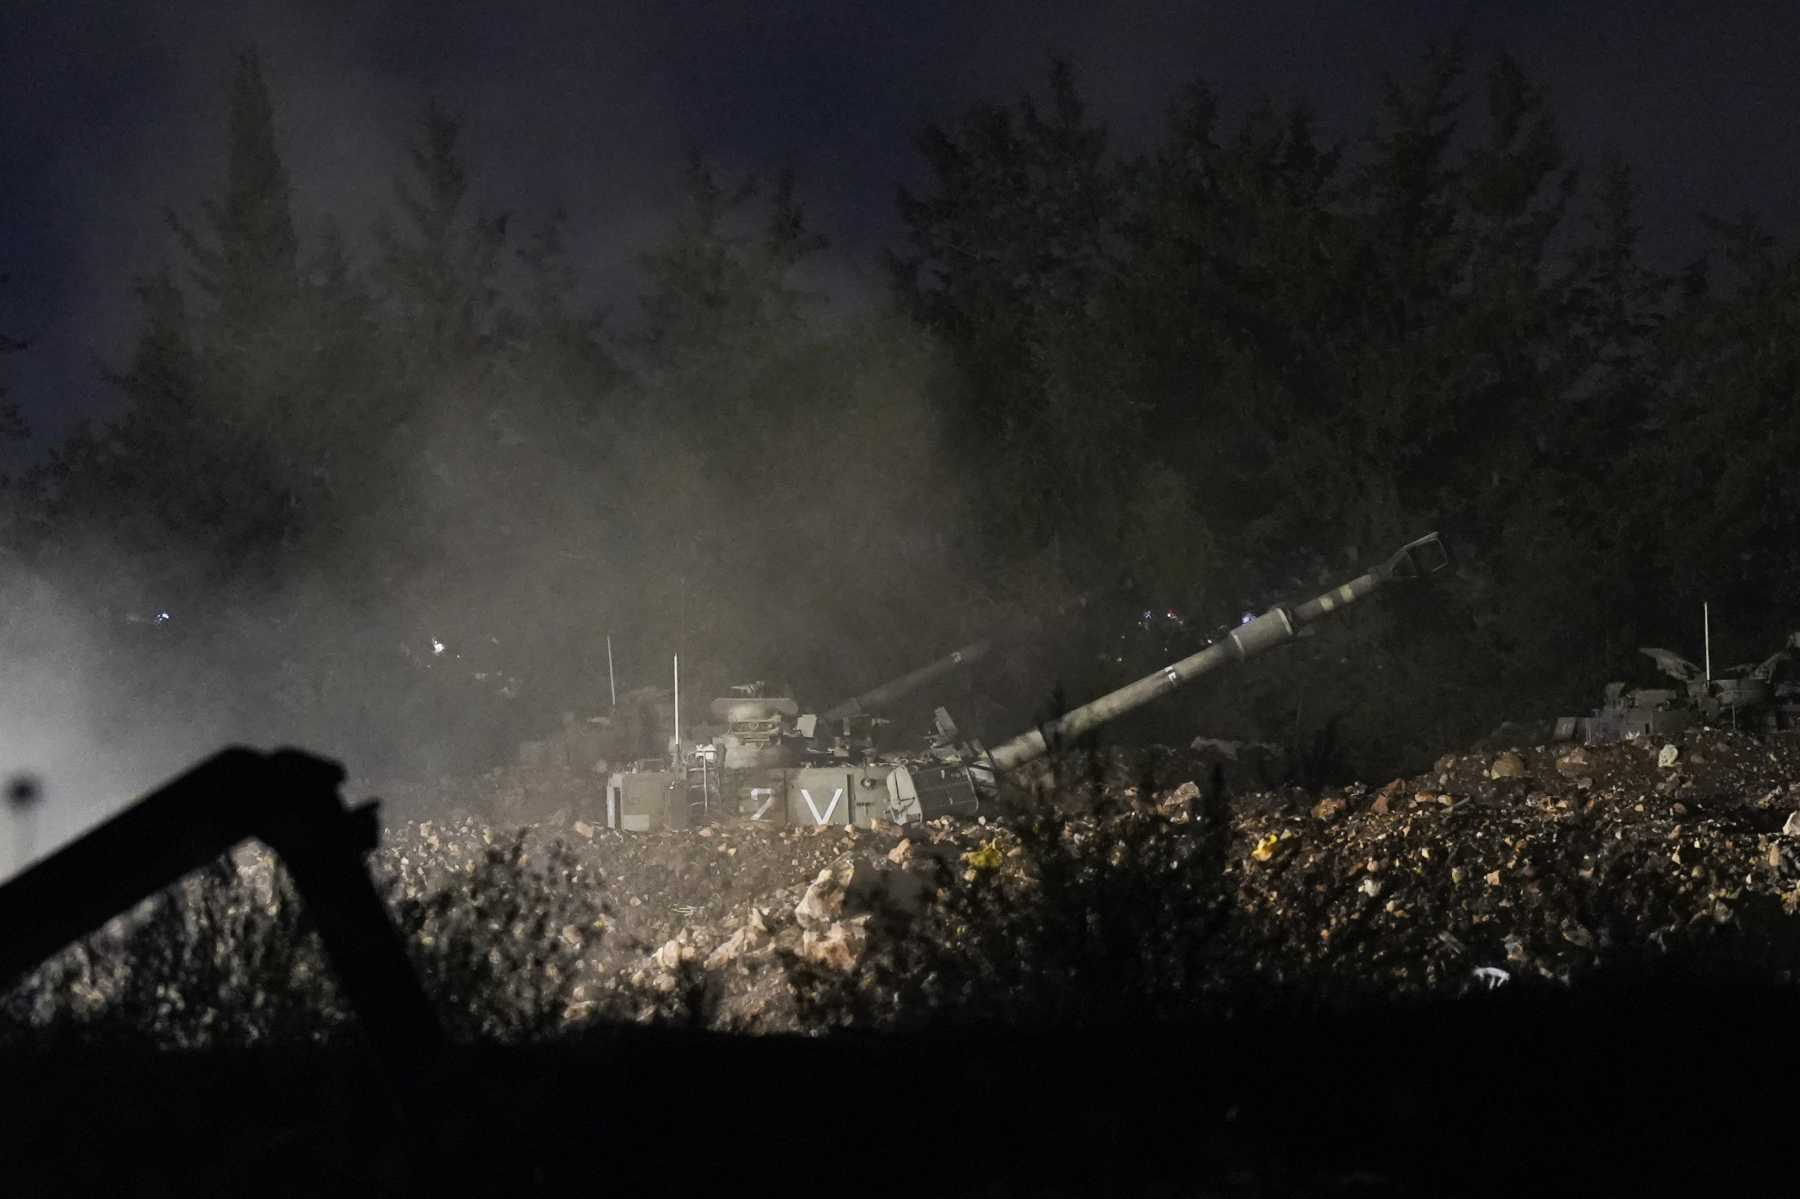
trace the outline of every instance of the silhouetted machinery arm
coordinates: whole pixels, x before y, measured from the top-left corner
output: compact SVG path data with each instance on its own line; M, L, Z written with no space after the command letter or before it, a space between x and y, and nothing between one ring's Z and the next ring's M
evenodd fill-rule
M220 752L150 793L123 812L0 887L0 988L7 986L64 946L251 837L263 841L283 860L313 917L336 974L395 1084L404 1092L414 1089L435 1061L442 1042L437 1022L362 859L380 840L375 803L346 809L338 790L345 776L339 764L289 748L266 754L236 746Z

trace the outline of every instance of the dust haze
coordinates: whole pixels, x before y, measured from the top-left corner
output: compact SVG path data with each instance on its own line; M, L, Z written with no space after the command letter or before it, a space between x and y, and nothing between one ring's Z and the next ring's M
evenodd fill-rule
M1455 578L1166 711L1159 738L1260 736L1362 755L1340 769L1386 769L1510 717L1582 710L1642 643L1672 643L1706 601L1746 656L1785 638L1794 565L1780 372L1734 356L1740 329L1785 329L1790 252L1749 225L1674 223L1666 153L1610 169L1595 112L1633 109L1635 91L1604 71L1558 89L1572 71L1549 25L1522 39L1532 64L1462 46L1372 51L1344 58L1314 17L1237 44L1222 14L1164 37L1153 56L1064 12L1007 45L994 23L952 55L900 16L796 40L806 14L587 11L419 22L395 9L254 4L205 23L160 8L56 23L61 43L142 92L87 98L116 121L64 115L43 144L83 147L34 178L43 239L68 250L47 293L37 258L18 269L66 325L0 324L32 344L3 363L35 442L6 441L18 514L0 528L8 599L4 763L44 773L37 850L224 740L301 744L346 760L359 787L469 776L607 702L612 691L665 686L676 652L693 703L758 678L820 707L998 627L1019 626L1083 593L1106 597L1080 634L1050 637L1037 663L990 662L1004 693L970 704L1003 736L1062 696L1079 701L1192 650L1223 623L1343 577L1433 527L1463 551ZM1655 265L1702 241L1716 254L1679 277ZM1238 44L1314 52L1262 69ZM1284 97L1319 90L1322 114ZM1085 47L1091 68L1050 57ZM1745 448L1743 428L1783 431Z
M960 583L951 538L967 502L943 445L936 413L955 385L937 346L874 300L864 278L811 233L779 263L758 245L779 203L803 220L807 183L754 179L668 143L668 170L638 211L601 221L589 195L580 221L561 208L500 214L505 185L479 163L481 122L362 74L342 83L299 70L320 30L301 24L267 56L210 55L189 115L164 122L124 167L137 192L192 197L172 214L205 243L198 254L167 229L149 247L97 238L91 253L154 271L125 330L108 299L94 300L111 398L98 424L78 434L22 486L39 506L19 532L31 550L7 561L2 766L41 783L40 801L9 824L6 866L44 853L198 757L227 743L303 745L345 760L356 787L466 775L509 760L517 743L607 707L610 651L619 691L664 686L676 652L696 707L734 681L768 676L825 700L908 666L995 609L991 594ZM229 277L207 273L206 249L235 252L211 205L253 204L233 191L244 153L225 117L249 70L265 77L294 230L294 287L271 331L234 332ZM431 186L407 161L427 141L428 112L453 123L458 182L436 227L406 209ZM716 323L684 271L694 254L741 279L743 306ZM464 292L443 303L395 258L441 251ZM146 476L130 457L192 454L192 475L171 485ZM186 369L197 382L180 397L165 382ZM165 171L164 151L207 149Z

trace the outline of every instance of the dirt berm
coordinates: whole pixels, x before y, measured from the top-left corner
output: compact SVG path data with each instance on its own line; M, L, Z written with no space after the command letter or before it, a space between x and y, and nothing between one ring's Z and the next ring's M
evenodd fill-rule
M884 1026L958 1000L918 993L920 972L980 971L1017 1006L1043 987L1138 988L1151 1016L1179 1016L1209 996L1218 1011L1277 998L1336 1005L1534 985L1569 986L1605 968L1691 962L1696 969L1785 984L1800 965L1800 735L1697 730L1676 741L1592 747L1530 746L1445 756L1425 775L1323 790L1231 791L1216 786L1207 758L1189 751L1066 755L1012 788L1013 815L979 823L938 822L909 829L770 829L744 823L651 834L612 834L582 819L578 793L558 815L515 834L470 818L393 827L382 856L407 894L423 894L494 846L522 834L528 849L559 840L574 852L610 908L566 1014L651 1015L661 997L705 983L707 1024L746 1031L797 1031L821 1014L796 1003L796 963L814 984L853 978L858 1011L837 1013L847 1023ZM1047 1023L1077 1015L1064 998L1042 1012Z

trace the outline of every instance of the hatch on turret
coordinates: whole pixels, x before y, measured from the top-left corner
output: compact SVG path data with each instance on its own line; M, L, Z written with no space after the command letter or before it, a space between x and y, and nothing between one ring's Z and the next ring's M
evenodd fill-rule
M711 704L711 713L726 726L721 738L724 753L722 765L726 769L784 766L798 758L795 744L801 736L795 722L800 710L796 701L759 681L733 687L734 695L715 699Z

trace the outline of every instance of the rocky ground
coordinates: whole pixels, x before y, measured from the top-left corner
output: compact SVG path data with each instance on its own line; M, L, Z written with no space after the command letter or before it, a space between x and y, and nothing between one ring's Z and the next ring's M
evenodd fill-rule
M753 1033L991 1018L1043 1025L1180 1019L1290 1000L1329 1005L1452 997L1490 988L1568 987L1609 968L1681 968L1786 985L1800 967L1800 734L1694 729L1673 742L1584 747L1522 744L1445 755L1424 775L1315 791L1259 788L1217 742L1180 750L1067 754L1016 779L1002 811L976 822L876 828L773 828L741 822L654 833L613 833L582 817L588 784L558 774L526 781L553 814L513 828L474 817L389 821L375 864L424 978L459 1035L542 1035L590 1021L672 1022ZM240 851L236 887L225 870L186 884L187 905L164 909L150 929L140 911L46 968L21 1010L41 1020L104 1013L173 1030L180 1045L286 1035L335 1002L321 964L292 945L305 926L265 852Z
M1025 779L1011 798L1021 815L966 824L943 821L909 829L773 829L731 823L684 832L617 834L562 812L523 831L526 860L560 840L607 905L598 928L559 930L583 955L564 1015L654 1016L671 997L705 995L708 1024L755 1031L792 1031L806 1022L795 975L853 977L863 989L896 984L901 941L924 938L934 967L991 933L1025 942L1068 920L1206 964L1191 984L1219 994L1255 987L1372 998L1440 995L1528 983L1569 985L1610 964L1700 953L1785 982L1800 924L1800 736L1700 729L1676 741L1591 747L1528 745L1444 756L1425 775L1316 791L1220 789L1209 754L1185 751L1070 757ZM466 817L391 827L381 858L405 894L422 895L514 835ZM1027 918L1034 903L1093 909ZM1158 927L1145 905L1165 904L1178 928ZM1129 918L1097 910L1124 895L1135 907Z
M589 1185L623 1152L685 1190L808 1174L988 1194L1599 1193L1677 1186L1701 1194L1771 1156L1785 1166L1786 1109L1762 1101L1795 1075L1790 999L1800 954L1800 735L1695 730L1672 742L1586 747L1499 743L1446 757L1418 776L1312 791L1252 786L1221 747L1065 756L1015 782L1010 816L908 828L804 830L725 824L684 832L615 835L584 819L580 783L546 776L528 784L563 810L519 828L474 817L390 821L375 863L421 974L458 1046L445 1061L437 1147L418 1159L480 1189ZM42 1111L19 1137L31 1193L65 1190L72 1170L118 1180L109 1193L192 1193L197 1168L219 1194L289 1178L291 1194L358 1186L398 1160L365 1046L330 1033L344 1012L267 855L245 852L182 889L187 902L140 911L45 968L18 1014L37 1026L9 1070ZM37 1032L69 1015L100 1019L128 1036L93 1051ZM931 1036L717 1037L704 1030L814 1033L841 1026L933 1029ZM146 1029L157 1044L263 1053L139 1054ZM163 1162L166 1188L144 1187L140 1162ZM851 1136L815 1136L814 1121L847 1121Z

